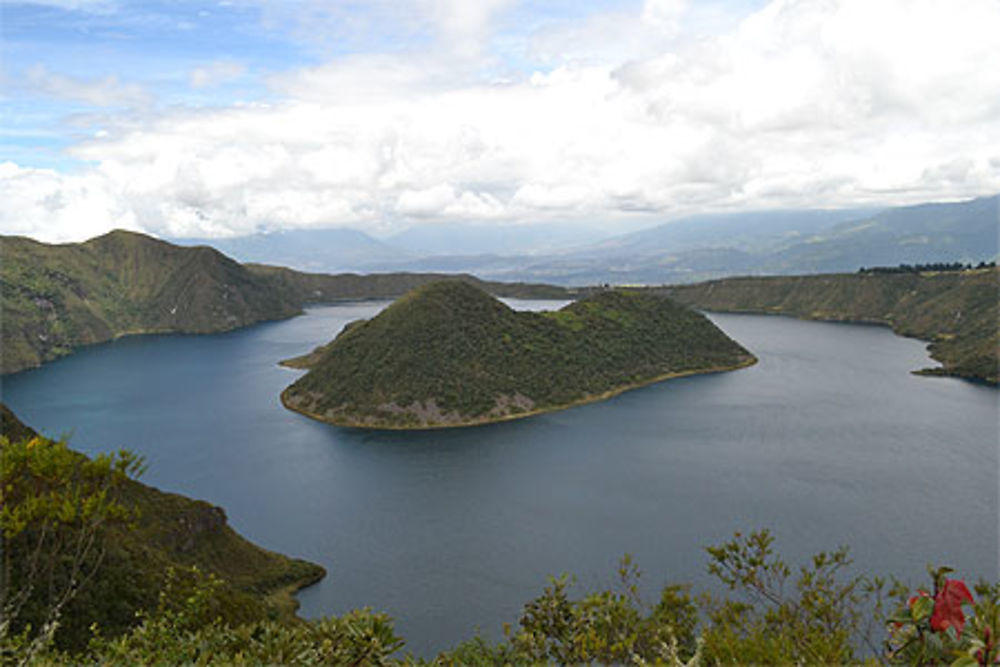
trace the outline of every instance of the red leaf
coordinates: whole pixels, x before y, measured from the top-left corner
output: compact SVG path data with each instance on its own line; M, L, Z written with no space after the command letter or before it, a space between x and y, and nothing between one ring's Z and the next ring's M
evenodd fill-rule
M942 632L949 627L954 627L960 637L965 623L965 617L961 607L964 602L973 603L973 597L963 581L950 579L946 579L936 594L934 608L930 623L932 630Z

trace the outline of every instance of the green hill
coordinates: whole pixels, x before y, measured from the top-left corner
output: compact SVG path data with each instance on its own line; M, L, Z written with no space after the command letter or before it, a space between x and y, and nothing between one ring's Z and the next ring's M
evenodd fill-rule
M346 327L332 343L290 364L311 366L312 370L284 391L281 399L288 408L320 420L347 426L412 429L470 425L515 418L605 398L625 390L678 375L732 369L752 364L756 359L697 313L659 296L620 291L602 291L551 313L517 312L466 282L450 281L429 284L402 297L373 319Z
M302 311L299 304L269 282L216 251L206 247L182 248L136 233L116 231L80 244L47 245L22 237L3 237L0 273L3 312L2 331L3 352L2 371L6 373L33 366L66 354L80 346L106 341L125 334L159 332L207 333L227 330L263 320L285 318Z
M162 491L133 480L126 480L121 490L121 502L138 514L132 525L108 527L101 536L104 552L98 575L88 583L66 609L57 637L60 645L81 648L91 635L90 624L97 622L104 636L112 636L137 624L137 611L155 609L170 568L188 572L188 585L195 585L210 574L224 581L213 600L219 617L234 623L271 618L291 619L297 605L291 593L322 578L326 572L320 566L265 550L247 541L228 525L224 510L209 503ZM38 435L26 426L4 405L0 403L0 434L10 442L19 442ZM11 539L3 547L16 550L25 545ZM29 603L26 621L36 621ZM192 575L189 569L197 566L200 575Z
M8 373L40 365L86 345L104 342L123 335L146 333L209 333L229 330L261 321L285 318L301 313L303 304L346 299L394 298L419 285L446 277L438 274L327 275L303 273L277 267L240 264L209 247L180 247L135 232L115 231L83 243L51 245L20 237L0 237L0 295L2 299L0 338L2 345L1 373ZM565 298L567 290L541 285L482 283L470 276L456 276L463 281L476 282L497 295L532 298Z
M887 274L838 274L807 276L734 278L666 288L666 293L681 302L706 310L782 314L807 319L877 323L889 325L898 334L930 341L929 354L942 364L942 368L920 371L929 374L944 374L978 379L997 384L1000 359L1000 279L1000 272L995 268L961 271Z

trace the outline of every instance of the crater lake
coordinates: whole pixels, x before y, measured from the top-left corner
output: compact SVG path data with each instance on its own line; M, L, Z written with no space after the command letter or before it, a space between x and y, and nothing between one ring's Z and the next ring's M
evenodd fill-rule
M777 550L794 564L819 551L849 545L858 571L897 576L925 585L927 563L951 565L965 579L998 578L998 390L957 379L914 376L909 371L932 365L922 342L897 337L884 327L797 321L781 317L713 314L712 321L760 358L756 366L733 372L682 378L632 391L603 402L513 422L463 429L420 432L361 431L322 424L283 409L278 394L301 373L276 364L326 342L347 322L374 315L385 303L364 302L311 308L304 316L220 335L131 337L85 349L44 367L2 378L3 399L25 422L51 436L69 435L72 446L89 454L126 447L147 458L146 483L221 505L238 531L265 547L320 563L330 571L327 579L299 594L302 615L314 617L366 606L392 614L409 650L426 657L473 636L477 628L494 639L554 574L573 573L580 593L613 584L617 560L632 553L650 593L666 582L690 582L699 590L710 586L703 547L720 543L736 532L768 527L777 535ZM561 303L507 301L516 308L555 308Z

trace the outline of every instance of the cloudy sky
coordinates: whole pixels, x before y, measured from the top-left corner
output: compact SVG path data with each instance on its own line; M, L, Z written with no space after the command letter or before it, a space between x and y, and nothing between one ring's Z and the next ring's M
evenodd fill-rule
M416 225L480 221L517 225L556 221L627 229L697 212L910 203L1000 193L1000 0L548 0L136 0L0 1L2 28L0 159L0 233L24 234L47 241L80 240L120 226L172 237L228 236L294 227L354 227L382 236Z

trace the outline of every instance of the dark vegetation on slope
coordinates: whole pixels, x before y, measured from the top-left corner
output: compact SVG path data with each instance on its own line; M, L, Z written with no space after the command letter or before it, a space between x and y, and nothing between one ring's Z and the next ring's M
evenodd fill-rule
M726 336L701 315L660 296L621 291L599 291L554 313L517 312L471 285L454 281L429 284L404 296L373 319L348 326L331 344L289 364L313 368L281 395L287 407L335 424L382 428L422 428L480 423L525 415L597 399L672 375L735 368L753 363L754 357Z
M177 594L206 585L213 577L223 581L213 589L212 612L224 621L233 624L268 619L292 620L297 604L291 594L321 579L326 572L318 565L267 551L245 540L228 525L224 510L208 503L165 492L127 478L115 487L116 499L132 514L127 522L109 523L96 534L103 554L97 574L65 608L55 638L58 646L81 649L92 635L90 625L97 622L103 636L115 636L138 624L137 611L149 612L158 607L160 593L167 584L170 570L175 573L171 584ZM0 403L1 444L5 447L38 436ZM39 586L21 614L17 630L29 623L38 630L47 602L44 586ZM31 532L5 537L3 546L14 563L27 563L34 539ZM11 580L4 579L3 584L17 589L19 570L15 567ZM67 577L65 566L57 565L54 576L58 583ZM89 459L70 450L66 453L81 466ZM49 474L58 468L50 463ZM14 480L4 479L5 486Z
M159 332L206 333L231 329L262 320L284 318L300 312L300 306L263 279L209 247L181 248L135 233L116 231L80 244L46 245L23 237L3 237L0 276L3 304L2 338L3 346L2 372L12 372L62 356L81 346L106 341L123 334Z
M808 276L731 278L691 285L671 286L662 290L678 301L706 310L782 314L807 319L869 322L889 325L898 334L930 341L929 352L943 367L921 371L930 374L944 374L977 379L997 384L1000 359L1000 329L997 324L1000 300L1000 272L994 267L964 271L844 274Z
M422 273L326 274L305 273L283 267L247 263L246 268L253 273L268 279L297 302L302 304L333 302L341 300L386 299L399 297L411 290L431 282L446 280L456 280L474 285L498 297L533 299L569 299L575 292L562 287L535 283L511 283L484 281L467 274Z
M0 372L8 373L40 365L82 346L107 341L126 334L151 333L207 333L225 331L261 321L286 318L301 313L303 304L344 299L394 298L414 287L444 276L429 274L394 274L367 276L307 274L275 267L241 265L209 247L179 247L135 232L115 231L83 243L51 245L20 237L0 237L0 273L2 362ZM534 285L482 283L470 276L457 276L503 296L565 298L565 289Z

